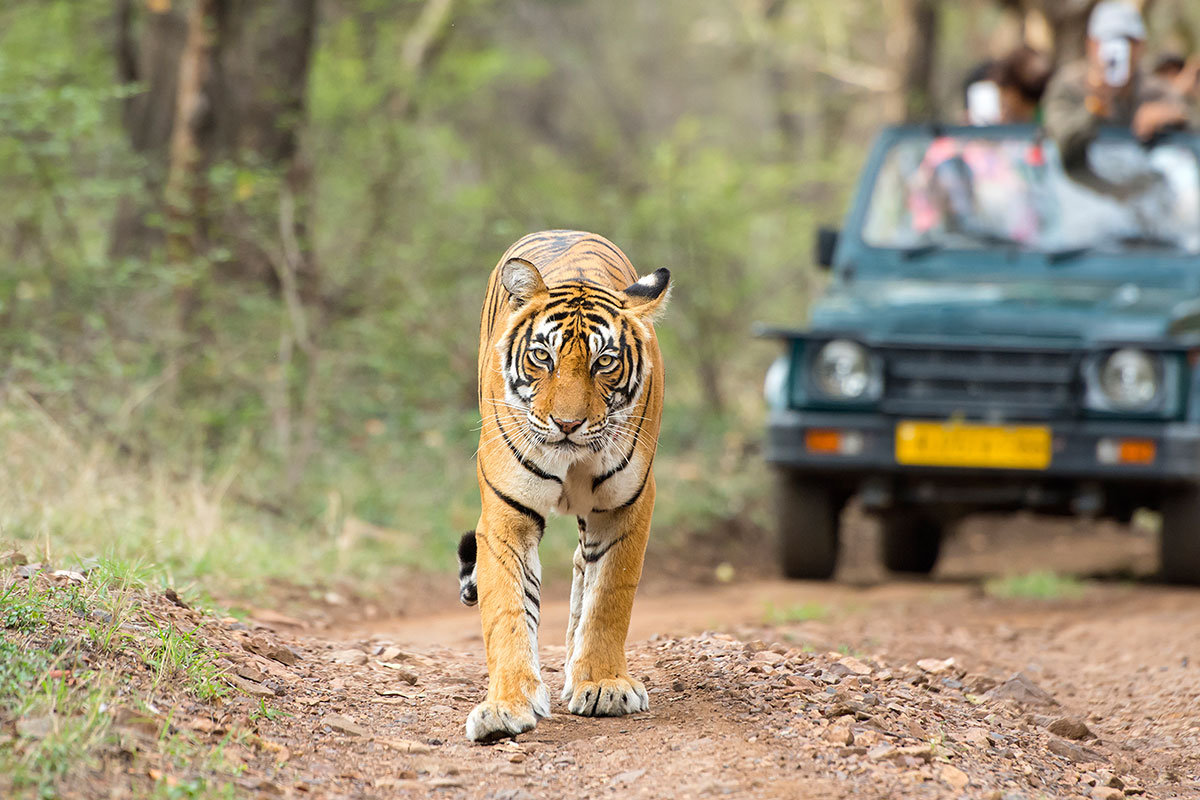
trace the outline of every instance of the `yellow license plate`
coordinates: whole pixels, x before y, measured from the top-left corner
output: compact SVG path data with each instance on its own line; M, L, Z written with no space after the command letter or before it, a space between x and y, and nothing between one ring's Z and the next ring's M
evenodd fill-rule
M923 422L903 421L897 424L895 432L895 455L897 463L909 465L961 467L985 467L1007 469L1046 469L1051 462L1051 436L1049 428L1042 426L1000 426L945 422Z

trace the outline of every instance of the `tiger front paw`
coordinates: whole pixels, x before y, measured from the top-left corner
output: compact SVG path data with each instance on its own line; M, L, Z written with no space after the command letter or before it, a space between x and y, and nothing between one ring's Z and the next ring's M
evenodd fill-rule
M573 714L587 716L620 716L647 710L649 705L647 692L643 684L626 675L597 681L584 681L573 687L568 709Z
M477 705L468 716L465 727L467 738L473 741L485 743L513 737L533 729L536 725L538 720L549 716L549 699L543 684L530 701L509 702L488 700Z

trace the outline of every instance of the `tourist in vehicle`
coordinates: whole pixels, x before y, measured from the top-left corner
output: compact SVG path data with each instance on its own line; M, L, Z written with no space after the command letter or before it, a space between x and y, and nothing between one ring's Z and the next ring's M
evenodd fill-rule
M1002 116L1001 90L994 78L996 61L989 59L974 66L967 74L962 86L965 122L970 125L979 126L998 124Z
M1193 56L1189 59L1177 54L1167 54L1160 57L1157 62L1153 73L1156 78L1170 83L1181 95L1189 100L1194 105L1200 94L1200 56Z
M1042 99L1053 71L1052 63L1046 55L1026 45L1022 45L994 64L990 74L999 91L1000 113L998 122L1005 124L1030 123L1040 122Z
M994 146L986 141L973 142L942 135L932 140L914 180L910 202L916 231L925 233L940 227L962 235L1024 242L1036 235L1036 217L1026 191L1022 172L1041 163L1041 152L1034 144L1021 160L999 157ZM997 61L985 61L972 70L963 84L968 122L975 126L1037 122L1039 105L1051 72L1050 60L1033 48L1023 45ZM976 179L988 186L1005 188L1000 194L976 192Z
M1138 138L1146 142L1169 130L1186 128L1189 122L1187 103L1173 85L1142 71L1141 62L1145 50L1146 30L1139 10L1131 3L1120 0L1105 0L1095 7L1089 19L1086 59L1063 66L1050 82L1044 103L1045 127L1058 146L1064 162L1072 173L1086 172L1086 152L1100 125L1107 124L1129 126Z

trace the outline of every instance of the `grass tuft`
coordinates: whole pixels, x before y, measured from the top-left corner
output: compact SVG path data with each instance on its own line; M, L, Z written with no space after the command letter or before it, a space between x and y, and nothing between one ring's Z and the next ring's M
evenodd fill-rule
M777 607L772 603L768 602L764 612L764 619L769 624L792 624L810 621L818 621L828 618L831 612L829 608L819 603L811 602L785 607Z
M1007 599L1057 600L1078 598L1086 589L1086 584L1073 576L1063 575L1047 570L1040 570L1024 574L1008 576L987 581L984 587L985 592L992 597Z
M0 736L0 797L78 797L90 776L126 751L120 720L134 717L159 729L157 752L139 750L165 773L185 774L194 763L214 764L217 773L205 778L131 783L132 796L163 797L231 797L230 784L221 777L235 771L222 765L220 752L180 734L167 735L168 723L157 707L177 702L185 695L205 702L228 694L217 663L218 654L199 638L200 627L184 630L179 624L161 618L165 601L148 588L154 572L140 563L103 559L90 567L83 583L42 573L21 578L12 571L0 570L0 730L15 730L15 736ZM149 775L145 769L128 774Z

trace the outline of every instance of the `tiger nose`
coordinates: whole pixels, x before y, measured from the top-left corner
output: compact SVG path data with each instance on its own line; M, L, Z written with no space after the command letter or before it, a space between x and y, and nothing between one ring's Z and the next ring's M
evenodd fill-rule
M581 419L575 420L561 420L551 416L551 420L566 434L570 434L579 428L583 424L585 420Z

